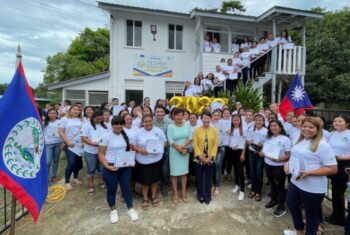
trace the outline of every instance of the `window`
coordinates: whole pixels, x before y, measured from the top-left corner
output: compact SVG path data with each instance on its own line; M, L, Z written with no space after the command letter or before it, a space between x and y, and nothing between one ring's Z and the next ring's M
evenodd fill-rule
M104 91L89 91L89 105L96 106L98 106L104 102L108 102L108 92Z
M127 28L126 33L126 45L128 46L141 47L142 45L142 22L140 21L127 20L126 24Z
M141 103L142 105L143 99L143 90L126 90L125 92L126 102L128 103L132 100L134 100L136 104L140 105Z
M165 88L166 98L169 99L173 97L174 96L182 96L182 93L184 89L184 82L178 82L166 81Z
M179 25L177 25L169 24L169 34L168 45L168 49L182 50L183 48L183 26Z
M66 90L66 95L65 99L71 100L73 105L74 103L78 102L81 102L84 106L85 104L85 91L83 90Z

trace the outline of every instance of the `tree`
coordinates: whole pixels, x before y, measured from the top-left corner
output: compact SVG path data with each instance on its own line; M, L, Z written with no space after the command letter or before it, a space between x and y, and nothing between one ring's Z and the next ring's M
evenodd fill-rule
M235 12L236 11L241 12L245 12L246 10L243 5L242 5L240 1L232 0L228 0L230 1L224 1L222 2L221 11L223 13L227 13L229 11Z
M109 31L106 29L100 28L95 31L85 27L85 30L79 34L79 36L72 41L66 52L60 52L47 58L47 65L44 77L44 84L47 85L47 84L59 82L74 78L93 74L106 71L109 69Z
M3 95L8 86L8 84L6 83L2 83L4 84L0 84L0 95Z

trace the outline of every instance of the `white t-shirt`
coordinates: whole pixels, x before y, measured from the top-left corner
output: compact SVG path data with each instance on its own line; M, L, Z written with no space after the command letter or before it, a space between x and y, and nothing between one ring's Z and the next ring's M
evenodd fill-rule
M241 49L246 48L250 48L251 47L251 43L249 42L245 43L241 43L240 49L241 47Z
M82 128L82 132L80 136L85 137L86 137L92 142L100 142L100 140L98 141L93 139L93 138L100 137L102 138L105 134L109 132L108 127L106 130L101 124L97 123L96 126L96 131L93 127L90 122L88 122L84 124ZM98 152L98 146L88 145L90 144L83 143L84 147L84 151L93 154L97 154Z
M186 97L195 95L194 94L192 87L189 87L185 90L184 95Z
M212 47L214 51L215 52L219 53L221 51L221 47L220 43L212 43Z
M250 52L246 51L247 52L242 52L240 55L241 61L242 59L242 64L247 67L250 68L250 56L251 56Z
M132 145L135 145L136 143L136 133L138 128L131 126L133 127L129 128L124 127L123 129L126 133L129 139L129 143Z
M204 91L207 91L212 89L213 85L212 81L208 79L204 78L206 79L201 80L201 86L202 86Z
M312 141L304 139L293 147L291 150L291 159L294 158L299 159L300 163L300 170L306 170L306 171L318 169L324 166L328 166L337 165L334 152L328 143L323 140L320 141L318 148L316 152L312 152L310 148ZM292 175L291 182L296 186L302 190L307 192L314 193L326 193L327 189L327 180L326 176L308 176L305 178L300 180L296 180L297 175Z
M245 133L247 130L253 130L254 126L254 121L252 121L249 123L246 122L245 119L244 120L242 116L242 125Z
M203 90L202 86L194 85L191 86L191 87L193 91L193 95L196 96L200 96Z
M118 135L116 134L112 131L110 131L103 136L101 141L99 145L101 146L105 146L107 147L105 155L106 161L109 163L114 163L117 153L121 153L126 152L127 145L126 142L121 133Z
M133 118L132 126L137 128L141 128L141 125L142 119L138 117L137 116L134 120Z
M252 141L252 143L257 144L259 144L264 143L268 131L267 128L263 127L259 130L253 127L254 128L250 128L249 131L246 128L247 132L247 140ZM256 137L258 138L254 138L254 136ZM255 132L254 133L254 134L251 133Z
M51 122L49 121L47 126L45 127L44 128L44 134L45 144L56 144L62 142L62 140L58 133L58 129L60 121L58 120L53 121L55 122Z
M222 73L224 72L214 72L214 77L216 78L221 82L225 80L226 78L224 74ZM220 83L222 84L217 85L217 87L221 87L225 84L224 83Z
M135 142L137 146L141 148L146 149L146 141L149 139L158 139L162 141L163 143L167 142L167 139L164 133L161 129L157 127L153 127L150 131L145 129L146 128L141 128L136 131L136 137ZM163 153L154 154L150 154L144 155L140 153L136 153L136 160L138 163L146 165L147 164L151 164L160 161L163 155Z
M269 48L269 47L268 43L261 43L263 44L259 43L257 46L258 50L262 52L263 54L264 52L264 50L268 50Z
M243 65L243 63L241 59L241 58L234 57L232 60L232 65L234 65L237 70L238 73L242 72L241 71L240 66L238 65Z
M240 48L239 44L231 44L231 52L234 53L239 52L239 46Z
M270 48L275 47L278 43L278 39L274 39L272 40L268 40L267 42Z
M266 138L266 140L264 144L269 143L273 144L279 147L280 149L280 153L279 158L283 156L286 152L290 152L292 147L292 143L290 139L286 136L282 135L279 135L275 137L273 136L270 138ZM282 166L286 163L284 162L275 162L266 157L264 159L266 164L270 165L271 166Z
M228 78L226 79L231 80L236 80L238 77L237 69L236 67L238 66L231 64L233 65L228 66L230 65L225 65L227 66L223 69L228 73ZM236 71L236 72L233 71L237 70Z
M83 123L79 118L71 118L63 117L58 124L59 129L60 128L64 128L65 135L66 135L68 139L76 144L80 143L81 145L81 140L80 136Z
M299 138L301 133L301 130L298 128L297 127L290 137L290 138L292 142L293 147Z
M336 156L340 158L343 157L349 157L350 155L350 130L347 129L341 132L337 131L332 132L329 138L328 142Z
M331 133L330 132L324 129L323 130L323 136L328 143L328 139L329 140Z
M285 37L281 38L283 37L278 38L278 43L285 44L293 42L292 41L290 37L289 35L287 39Z
M212 51L211 42L209 41L204 40L203 44L203 48L205 52L211 52Z
M263 52L257 47L255 48L250 48L249 51L250 55L251 53L252 58L255 58L261 53Z

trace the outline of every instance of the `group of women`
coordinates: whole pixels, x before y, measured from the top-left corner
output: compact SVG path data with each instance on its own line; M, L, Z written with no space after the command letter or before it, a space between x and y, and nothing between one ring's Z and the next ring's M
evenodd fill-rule
M110 110L96 111L88 105L82 112L80 106L72 105L69 109L66 116L57 121L57 111L51 108L47 111L45 121L45 134L48 165L51 181L55 181L60 149L65 152L67 163L65 171L65 181L67 190L72 190L71 177L73 172L73 184L82 184L78 178L84 156L87 172L88 195L94 195L94 177L97 173L98 184L101 189L106 187L107 201L111 210L110 217L112 223L119 221L116 207L116 191L119 183L123 199L126 203L130 220L135 221L139 218L133 207L133 196L136 181L142 187L142 209L147 210L149 206L156 207L160 204L157 195L159 182L164 175L163 162L166 147L169 147L169 166L174 205L178 205L180 197L183 204L189 201L187 194L187 184L189 176L194 175L197 192L197 198L200 203L210 204L213 196L220 196L220 184L223 179L230 179L232 167L234 172L233 193L238 193L238 200L244 200L245 196L257 202L261 201L264 193L269 189L263 189L264 171L270 184L270 201L264 206L268 210L273 209L273 216L282 217L286 212L285 203L292 216L295 230L285 231L285 234L310 234L321 233L324 229L321 203L327 190L327 176L331 177L332 185L333 213L325 220L334 224L345 225L344 195L348 179L345 169L350 167L350 135L348 118L341 116L335 117L333 125L335 129L331 134L325 131L319 118L301 116L296 118L293 113L288 113L286 123L280 120L280 116L269 109L261 110L256 113L252 110L246 110L237 103L237 110L232 113L227 106L217 110L211 110L208 106L199 117L180 108L173 108L165 118L171 125L156 127L152 108L136 106L130 111L122 110L118 116L110 117ZM121 153L134 152L135 166L115 167L116 159ZM160 105L153 109L158 113L166 108ZM305 209L306 221L302 218L301 208ZM181 191L178 193L178 179L181 183ZM250 192L245 194L246 188L250 188ZM285 186L288 179L288 191Z

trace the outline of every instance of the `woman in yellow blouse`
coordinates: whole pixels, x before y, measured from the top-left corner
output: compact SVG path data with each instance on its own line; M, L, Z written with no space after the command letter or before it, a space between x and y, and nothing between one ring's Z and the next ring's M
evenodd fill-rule
M197 198L201 203L209 204L211 200L211 193L212 181L214 169L214 162L217 154L218 144L218 133L216 128L210 126L211 118L211 113L205 111L201 116L202 124L203 125L195 129L193 137L194 154L196 163L196 176Z

